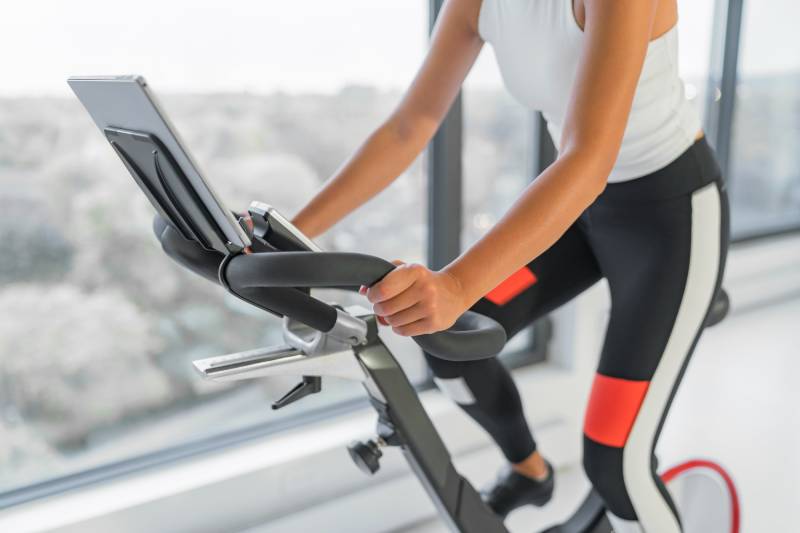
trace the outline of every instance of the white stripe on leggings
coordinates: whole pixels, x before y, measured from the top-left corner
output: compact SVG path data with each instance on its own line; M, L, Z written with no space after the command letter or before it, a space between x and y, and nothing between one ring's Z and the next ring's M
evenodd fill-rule
M642 533L642 530L638 522L626 520L618 517L609 511L607 511L606 514L610 524L614 533Z
M671 333L660 361L655 371L623 451L623 478L642 530L648 533L680 533L680 526L667 503L662 496L651 474L651 452L658 427L685 360L700 329L712 299L719 268L721 228L721 210L719 193L717 185L713 183L693 193L691 201L692 212L690 252L687 279L678 312Z

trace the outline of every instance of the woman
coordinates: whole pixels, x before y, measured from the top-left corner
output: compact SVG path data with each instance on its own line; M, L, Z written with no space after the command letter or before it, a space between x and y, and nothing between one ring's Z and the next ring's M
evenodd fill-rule
M448 0L440 15L426 60L395 111L294 219L294 223L311 237L321 233L390 184L417 157L435 133L485 41L492 44L508 90L526 106L543 111L559 157L531 183L502 219L464 254L439 271L397 261L398 268L365 292L376 313L400 335L418 335L446 329L470 307L499 321L511 337L534 320L566 302L602 278L607 278L613 306L584 424L584 469L606 504L615 531L678 532L682 529L673 504L655 472L653 451L665 417L722 276L728 240L727 201L717 165L701 131L699 119L686 100L677 71L677 0ZM427 357L438 382L494 439L512 465L484 495L489 505L501 516L524 504L544 505L553 495L553 470L540 452L524 417L518 392L509 373L497 359L456 364Z

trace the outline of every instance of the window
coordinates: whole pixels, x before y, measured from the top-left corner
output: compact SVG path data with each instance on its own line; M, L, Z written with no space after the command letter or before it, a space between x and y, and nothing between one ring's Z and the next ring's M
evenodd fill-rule
M462 245L465 249L487 232L512 205L534 176L532 169L533 144L531 131L533 113L518 103L505 89L490 45L486 43L465 84L464 91L464 141L462 157L463 165L463 218Z
M0 240L15 252L0 257L0 461L3 465L0 492L239 429L295 419L303 412L362 397L360 387L328 380L326 392L284 412L270 412L268 402L289 389L293 381L255 381L226 386L201 382L193 373L190 360L280 341L279 323L170 263L156 247L149 229L152 210L65 84L68 75L136 72L147 76L205 172L228 203L243 209L252 198L271 202L291 215L388 113L415 72L426 46L427 3L404 0L284 3L193 1L189 23L186 4L144 0L120 19L117 6L98 0L69 4L52 0L33 4L15 3L13 16L0 19L0 48L18 52L5 58L0 107ZM320 241L325 248L354 250L417 261L424 259L425 221L425 178L418 162L407 175L366 209L343 222L337 233Z
M535 176L536 172L534 163L536 146L534 132L537 114L518 103L505 89L491 46L486 43L465 83L463 93L463 193L461 247L466 249L487 232L512 205ZM546 338L545 323L527 328L512 339L505 348L503 356L513 367L544 360L544 351L538 341Z
M685 95L695 106L701 117L705 114L709 76L709 63L711 55L712 33L715 0L678 0L678 8L679 22L678 26L679 38L679 71L685 85Z
M800 38L793 23L800 15L800 4L786 0L771 0L757 3L745 3L743 16L731 140L729 175L732 212L732 232L735 238L740 238L800 227L800 107Z

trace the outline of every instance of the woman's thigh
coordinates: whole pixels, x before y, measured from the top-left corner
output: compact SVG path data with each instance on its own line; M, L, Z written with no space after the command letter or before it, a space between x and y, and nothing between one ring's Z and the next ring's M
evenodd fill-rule
M529 264L515 273L473 306L472 310L494 318L505 328L509 339L537 319L545 315L573 298L598 281L602 277L592 250L587 241L584 222L579 218L555 244Z
M602 374L633 380L650 379L655 373L663 357L680 342L686 352L691 348L685 338L693 339L701 329L711 301L719 287L727 249L727 200L718 183L714 182L687 195L626 209L621 214L593 213L591 241L601 269L609 284L612 306L598 370Z

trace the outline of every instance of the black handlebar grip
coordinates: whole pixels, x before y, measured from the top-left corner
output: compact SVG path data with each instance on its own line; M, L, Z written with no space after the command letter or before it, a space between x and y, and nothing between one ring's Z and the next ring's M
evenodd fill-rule
M364 254L341 252L317 252L295 251L296 252L261 253L239 256L228 268L230 277L235 279L243 286L304 287L321 288L370 286L378 281L395 268L392 263L376 257Z
M392 263L370 255L341 252L282 252L244 255L235 257L228 268L228 275L231 280L235 279L243 287L269 286L274 287L356 287L361 285L370 286L376 283L396 267ZM439 358L454 361L464 361L491 358L501 351L506 341L506 332L494 319L469 311L462 315L450 329L432 334L414 337L415 341L427 352ZM286 314L295 317L295 311Z
M273 281L274 269L269 268L268 258L275 258L291 252L266 252L253 254L241 254L231 257L224 269L224 276L231 291L259 307L294 319L322 332L330 331L336 323L338 315L336 308L311 296L307 291L299 290L298 286L304 288L315 286L302 282L284 283Z
M368 286L375 284L396 267L392 263L373 256L355 253L323 252L269 252L234 256L227 263L222 274L233 292L250 303L271 313L288 316L323 332L333 329L338 314L335 308L311 296L300 288L323 287L334 288ZM460 317L449 330L413 338L422 349L438 358L454 361L463 361L490 358L500 352L506 341L505 331L497 322L488 317L469 311ZM225 258L221 253L205 249L197 243L186 239L160 217L156 216L152 227L166 254L186 268L215 283L220 283L220 268Z
M177 263L208 280L218 284L220 283L218 272L225 255L218 252L205 249L195 241L188 240L161 217L156 215L153 221L153 231L160 242L164 252Z
M471 311L467 311L459 317L454 325L447 330L432 334L417 336L413 338L423 350L438 358L456 362L486 359L496 356L503 348L507 340L506 332L500 324L490 317Z
M290 316L320 331L329 331L335 324L338 314L333 307L312 297L308 294L291 286L285 287L275 287L270 284L243 284L238 276L227 276L226 281L230 283L234 294L261 309L280 316ZM153 231L160 242L165 253L182 266L210 281L220 284L220 267L225 257L221 253L203 248L199 243L185 238L161 217L156 215L153 222ZM231 262L238 257L251 257L242 255L234 257Z

